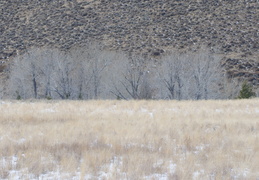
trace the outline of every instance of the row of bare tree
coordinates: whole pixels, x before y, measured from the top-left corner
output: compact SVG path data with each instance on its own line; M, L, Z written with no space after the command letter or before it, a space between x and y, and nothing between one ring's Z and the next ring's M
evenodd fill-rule
M22 99L36 98L63 99L162 99L175 99L179 100L188 99L219 99L230 98L236 94L235 88L236 84L227 82L219 62L221 58L212 54L206 49L194 52L181 54L177 53L173 53L165 57L158 61L148 60L141 57L135 56L128 57L122 53L105 51L99 45L91 45L91 46L76 48L68 52L63 52L56 49L32 49L22 56L17 57L10 68L8 83L4 97Z

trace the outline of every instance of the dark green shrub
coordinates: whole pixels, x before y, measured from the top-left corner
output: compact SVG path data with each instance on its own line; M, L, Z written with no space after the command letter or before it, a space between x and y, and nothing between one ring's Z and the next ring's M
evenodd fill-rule
M17 100L21 100L21 97L18 91L16 91L16 98Z
M249 84L248 83L246 80L242 85L242 87L239 93L238 99L247 99L255 96L255 92L253 92L252 86Z
M47 101L48 100L52 100L52 97L50 96L46 96Z
M79 100L83 100L83 98L82 93L79 93L78 98Z

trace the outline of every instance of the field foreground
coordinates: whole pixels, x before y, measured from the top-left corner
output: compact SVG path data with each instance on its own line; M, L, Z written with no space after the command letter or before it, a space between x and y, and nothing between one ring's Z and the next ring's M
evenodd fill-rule
M164 179L259 179L259 99L252 100L212 101L109 101L37 101L33 102L9 101L0 101L0 179Z

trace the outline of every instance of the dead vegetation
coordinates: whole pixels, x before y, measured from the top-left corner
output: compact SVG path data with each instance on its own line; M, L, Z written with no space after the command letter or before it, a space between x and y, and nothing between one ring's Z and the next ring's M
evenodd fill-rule
M259 112L259 103L257 98L252 100L212 101L30 101L1 101L0 108L1 115L0 120L0 175L1 179L14 179L15 177L33 179L43 178L80 179L93 179L98 177L104 179L219 179L254 179L259 178L258 163L259 159L259 144L258 140L259 128L258 116Z

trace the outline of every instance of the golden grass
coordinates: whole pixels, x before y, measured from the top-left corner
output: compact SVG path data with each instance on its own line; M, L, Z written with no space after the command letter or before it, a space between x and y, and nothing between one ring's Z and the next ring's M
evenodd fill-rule
M24 179L40 178L67 179L94 179L98 178L107 179L255 179L259 177L259 99L251 100L205 101L78 101L36 101L26 102L16 101L0 102L0 178L12 179L16 177Z

